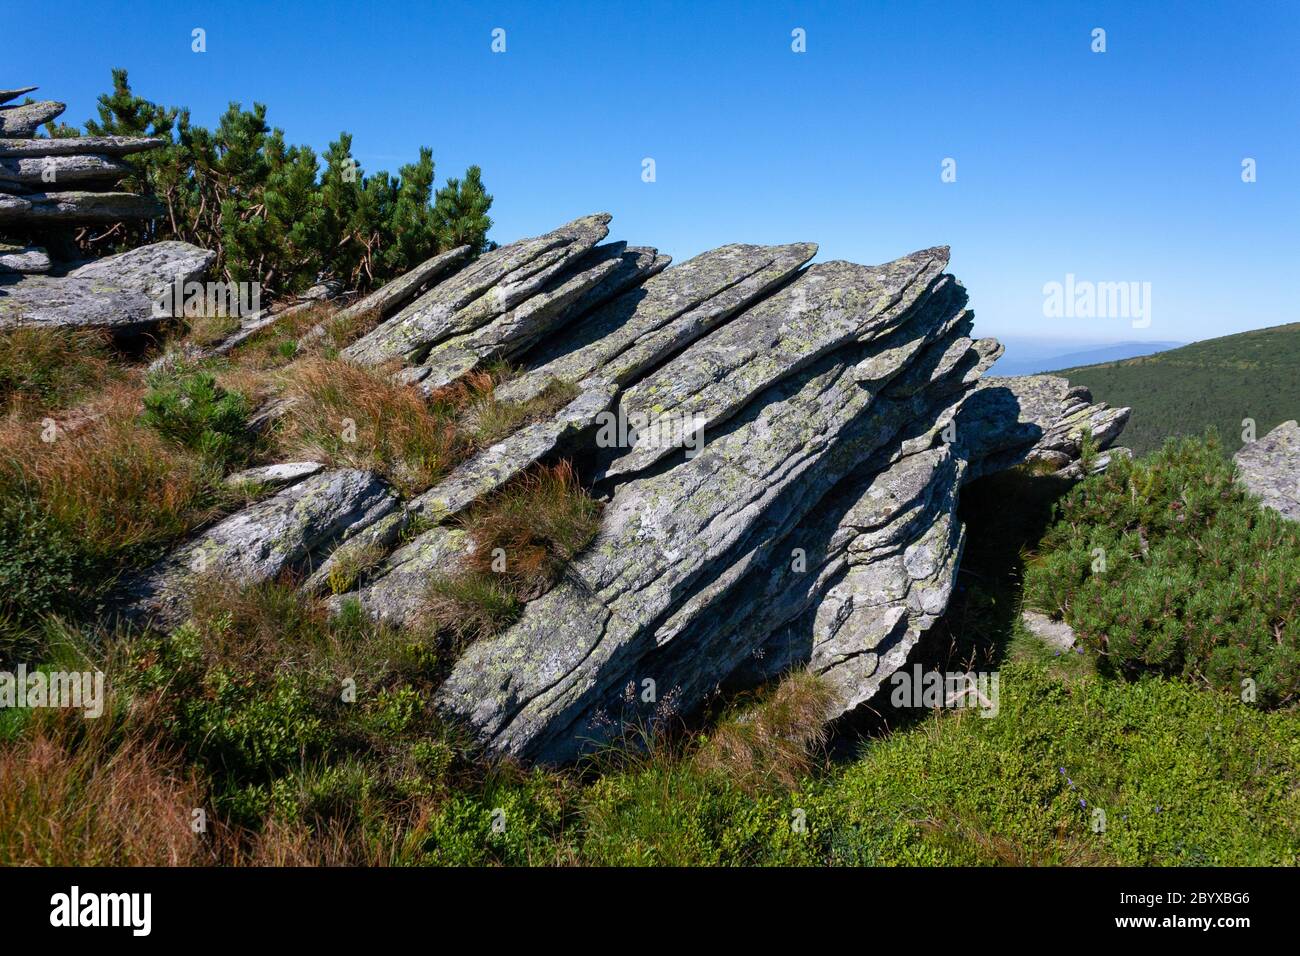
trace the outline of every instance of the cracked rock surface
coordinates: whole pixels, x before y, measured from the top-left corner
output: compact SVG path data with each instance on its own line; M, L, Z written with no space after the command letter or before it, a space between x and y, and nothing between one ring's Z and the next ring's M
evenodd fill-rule
M461 463L433 485L402 500L370 473L294 465L262 477L292 483L186 542L127 587L131 612L178 619L195 560L237 581L264 580L288 569L302 573L302 588L395 625L419 627L430 582L455 571L475 545L459 518L466 510L536 464L568 457L605 507L598 535L550 590L528 602L514 625L468 646L434 696L435 706L468 729L487 751L529 760L566 761L617 736L622 725L653 716L625 697L626 686L649 679L683 711L697 707L721 686L746 686L803 667L823 676L841 714L869 701L948 606L967 534L956 512L965 483L1020 463L1077 476L1086 434L1101 451L1090 467L1103 468L1128 417L1058 377L984 378L1002 346L975 333L964 287L947 272L948 249L937 245L876 266L834 261L808 265L818 248L812 243L723 246L673 266L652 248L605 242L610 216L598 213L488 252L473 262L430 263L363 301L379 312L379 325L342 351L352 362L398 366L398 380L428 392L496 359L509 359L519 373L495 389L498 402L528 403L560 384L574 397ZM1254 452L1271 469L1286 467L1297 443L1286 435Z

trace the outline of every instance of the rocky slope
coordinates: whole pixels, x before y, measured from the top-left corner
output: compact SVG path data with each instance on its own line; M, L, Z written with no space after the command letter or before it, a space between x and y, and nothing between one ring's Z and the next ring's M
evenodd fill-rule
M372 616L403 624L417 622L431 575L449 570L473 544L454 519L470 505L537 462L571 456L606 507L599 535L552 590L528 604L515 625L468 648L437 695L437 706L469 726L489 751L530 759L568 760L666 705L689 711L720 686L762 680L801 666L825 676L843 713L867 701L947 606L966 534L955 512L965 481L1022 462L1076 470L1085 429L1105 448L1128 419L1058 377L980 380L1002 350L994 340L974 338L966 291L949 273L946 247L929 248L874 267L839 261L808 266L815 244L724 246L672 267L655 250L604 242L610 217L600 213L495 250L468 264L457 250L367 300L379 324L343 352L355 362L396 367L398 379L428 390L502 357L523 371L496 391L499 399L522 403L560 382L575 396L552 417L525 426L406 501L371 473L294 464L275 473L280 490L201 534L122 587L121 610L131 618L182 619L193 575L217 573L245 583L295 571L309 591L327 592L331 569L365 551L380 558L352 592L330 597L335 608L354 600ZM293 414L283 402L261 416ZM640 703L651 680L657 701Z

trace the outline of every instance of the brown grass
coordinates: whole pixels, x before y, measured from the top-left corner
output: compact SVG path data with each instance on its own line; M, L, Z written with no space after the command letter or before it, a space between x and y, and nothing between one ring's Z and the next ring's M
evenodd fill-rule
M469 567L477 572L499 576L521 600L530 600L554 585L564 567L594 538L599 528L601 506L583 490L571 462L562 461L554 465L537 467L522 475L468 511L462 521L474 543L474 552L466 558Z
M827 742L833 692L821 678L807 671L796 671L789 674L755 704L729 719L721 721L694 758L699 769L726 774L749 792L778 786L790 790L812 770L816 757Z
M583 489L571 464L565 460L552 466L539 466L520 476L472 508L460 519L475 546L454 572L431 581L422 614L427 624L454 637L457 646L498 633L517 618L524 603L550 590L572 559L594 538L599 528L601 506Z
M104 556L177 537L205 516L214 477L197 458L184 452L137 422L142 391L138 386L119 384L110 387L99 401L99 416L73 432L56 431L52 441L43 441L41 423L10 419L0 423L0 494L30 496L56 523L84 542L88 553Z
M278 438L285 456L314 458L334 464L376 470L409 494L425 490L449 468L455 456L455 425L417 389L392 382L389 370L363 367L346 361L310 358L294 364L286 373L286 394L299 400Z
M117 740L110 719L86 720L76 713L38 719L25 737L0 749L0 865L87 866L137 866L198 865L211 861L208 843L191 829L192 810L205 807L204 791L195 773L138 732Z
M0 334L0 411L15 417L30 417L40 412L71 407L90 392L123 375L112 360L113 355L110 336L101 330L72 330L37 328L19 328Z
M920 822L920 827L938 844L951 846L958 851L974 851L979 859L979 865L1017 867L1070 866L1100 866L1113 865L1113 861L1072 832L1073 825L1065 821L1057 823L1052 841L1034 847L1017 838L990 830L969 815L948 811Z

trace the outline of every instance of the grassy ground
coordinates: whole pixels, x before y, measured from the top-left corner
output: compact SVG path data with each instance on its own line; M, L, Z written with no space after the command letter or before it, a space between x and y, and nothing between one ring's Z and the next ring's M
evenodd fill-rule
M629 748L610 750L579 767L553 771L485 761L460 730L441 721L428 702L464 642L505 625L521 601L543 591L594 531L599 512L563 466L531 474L464 516L484 563L498 546L521 558L505 576L472 561L459 579L433 587L436 612L406 631L376 625L349 604L334 618L287 580L241 589L214 580L196 594L192 620L170 633L104 633L82 607L54 599L81 584L79 560L94 553L101 569L127 567L232 503L215 492L224 471L329 435L334 416L355 410L361 448L322 449L333 457L423 482L484 441L528 420L493 406L488 379L425 403L373 376L359 382L331 376L327 348L302 355L282 331L211 367L212 382L166 380L178 393L154 404L168 426L149 423L144 396L161 388L98 347L61 351L70 368L32 372L11 360L0 380L30 384L11 387L4 440L11 443L0 561L8 589L27 588L29 617L0 629L0 659L107 673L108 707L97 721L50 710L0 710L0 864L795 864L1295 864L1300 838L1300 743L1294 707L1269 710L1174 675L1098 672L1096 652L1052 654L1018 624L1023 581L1055 558L1053 507L1067 486L1055 478L1016 471L979 482L962 492L968 542L951 611L913 653L926 669L997 671L999 712L880 708L826 728L826 688L806 673L724 703L715 713L646 727ZM329 409L261 445L230 446L230 398L296 386ZM94 414L52 443L41 442L37 427L67 388ZM49 562L31 564L32 547L52 540Z

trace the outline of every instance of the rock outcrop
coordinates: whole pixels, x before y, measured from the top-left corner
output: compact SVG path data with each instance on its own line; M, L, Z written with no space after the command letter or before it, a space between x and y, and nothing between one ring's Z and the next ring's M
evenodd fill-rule
M166 140L154 137L80 136L35 139L38 128L62 114L65 104L53 102L19 104L0 105L0 233L10 234L26 242L34 239L44 244L53 236L61 247L67 243L66 227L160 218L165 210L156 199L121 190L119 183L133 172L133 166L120 157L166 145ZM0 104L33 91L37 87L0 91Z
M120 614L128 620L150 620L165 625L176 624L184 617L196 578L210 574L236 584L262 582L307 565L313 556L378 521L397 506L397 500L384 483L367 471L340 469L312 475L220 522L122 585Z
M1271 508L1291 520L1300 521L1300 427L1294 419L1279 425L1266 435L1244 445L1234 456L1240 480L1249 490L1260 498L1262 505Z
M0 330L26 326L125 329L156 324L176 311L163 308L163 292L177 280L183 283L203 278L217 254L181 241L164 241L94 261L62 276L0 274Z
M672 267L652 249L605 243L609 216L600 213L492 251L466 266L459 257L379 291L363 306L378 324L342 352L354 362L401 365L400 380L427 389L452 381L487 361L507 357L521 372L495 390L498 401L526 403L561 385L572 398L550 416L532 421L404 502L365 473L287 468L289 486L198 536L131 584L123 600L133 615L180 619L193 558L239 581L264 580L287 569L303 572L302 588L396 625L418 623L431 579L452 570L474 544L456 516L534 464L568 455L605 505L600 533L551 590L527 604L515 625L466 649L435 696L437 707L469 728L491 752L529 759L567 761L649 715L625 689L650 681L681 710L697 706L720 686L750 684L801 666L824 676L841 714L868 701L948 606L966 535L956 511L964 483L1018 464L1077 474L1087 435L1099 450L1111 446L1128 417L1060 378L983 379L1002 347L975 334L964 287L946 271L949 250L934 246L875 267L837 261L808 266L815 244L723 246ZM300 518L303 499L321 500L309 518Z

